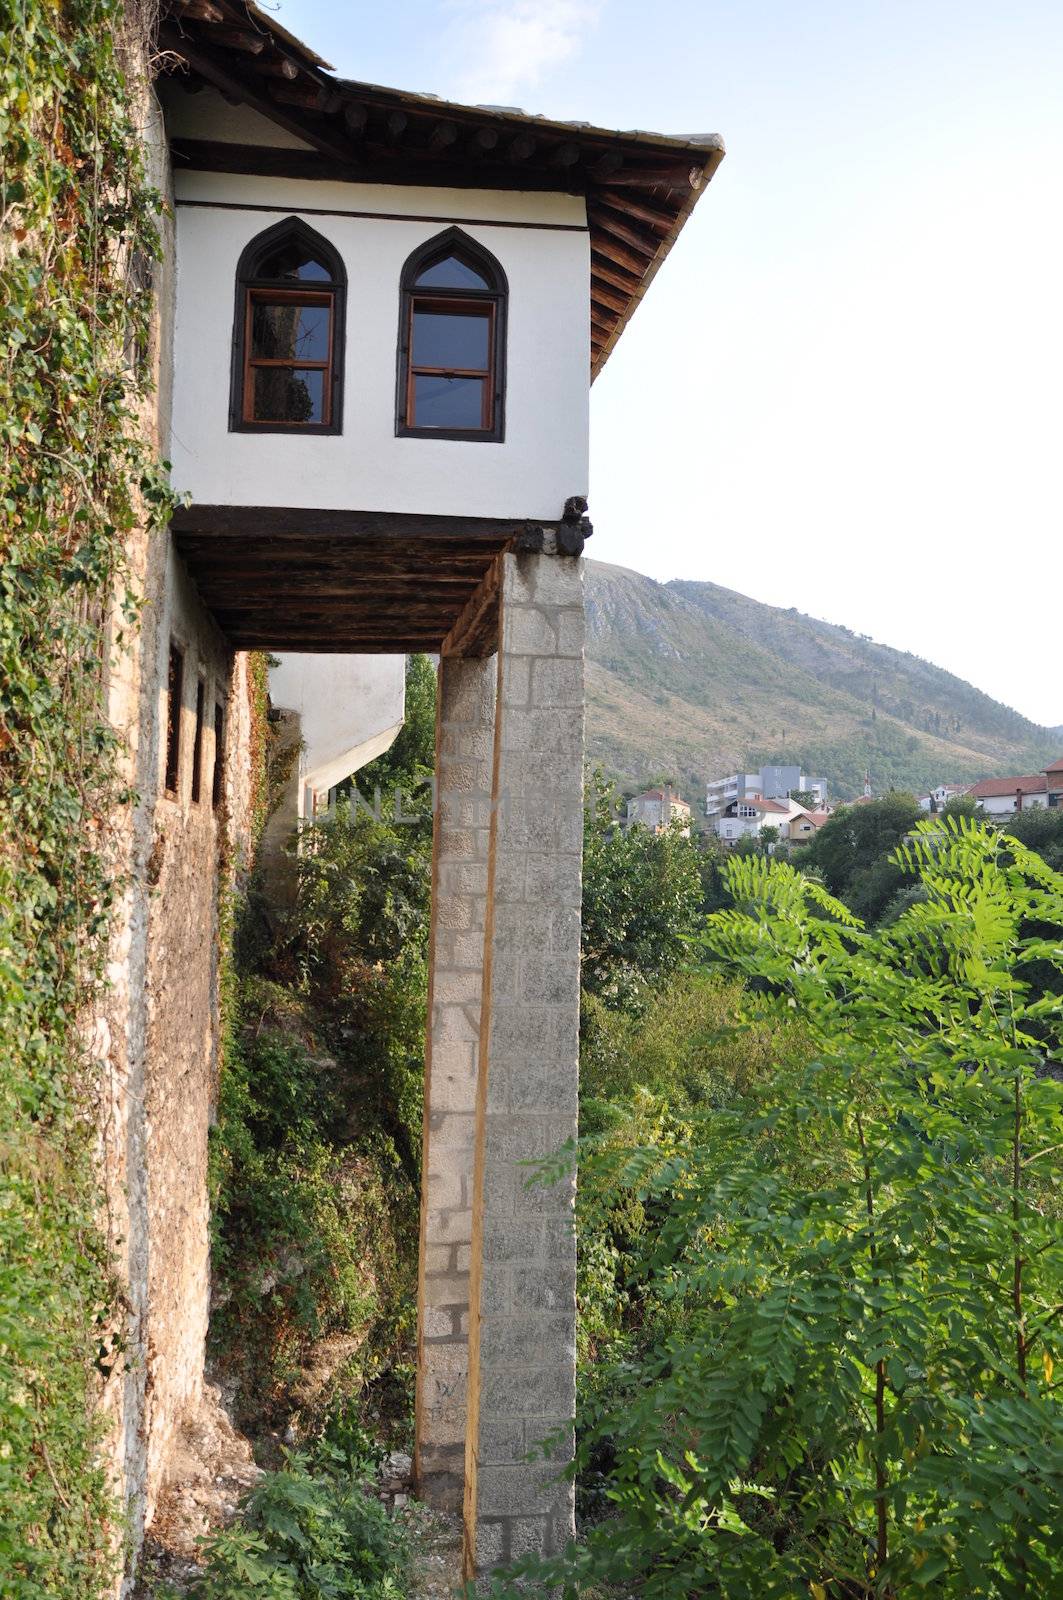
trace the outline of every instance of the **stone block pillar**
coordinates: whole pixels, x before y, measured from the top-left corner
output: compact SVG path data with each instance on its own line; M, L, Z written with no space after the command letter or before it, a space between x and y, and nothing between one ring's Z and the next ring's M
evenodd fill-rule
M463 1495L477 1065L486 910L496 670L495 659L460 659L444 655L438 667L436 769L420 1253L415 1471L421 1497L439 1509L460 1510Z
M568 1434L575 1398L575 1256L571 1184L529 1188L526 1161L549 1154L577 1133L577 1109L584 707L582 563L573 557L538 551L502 556L500 629L477 1099L470 1294L469 1393L465 1475L465 1566L470 1577L527 1552L552 1553L573 1534L573 1488L558 1478L572 1447ZM526 1460L541 1440L560 1431L567 1439L552 1462Z

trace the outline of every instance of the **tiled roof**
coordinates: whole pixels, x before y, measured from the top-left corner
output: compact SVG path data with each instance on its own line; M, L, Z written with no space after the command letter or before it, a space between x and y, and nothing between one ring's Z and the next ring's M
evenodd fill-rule
M1063 773L1063 757L1050 764L1046 769L1046 773Z
M985 779L970 787L966 792L971 796L978 799L1014 796L1020 788L1024 794L1044 793L1047 787L1045 774L1033 774L1011 777Z

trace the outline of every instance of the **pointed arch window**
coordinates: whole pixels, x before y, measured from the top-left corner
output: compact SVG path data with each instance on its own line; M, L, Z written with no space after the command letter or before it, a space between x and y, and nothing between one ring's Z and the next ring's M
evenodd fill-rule
M502 267L491 254L456 227L421 246L408 259L402 272L396 430L398 435L501 442L504 436L504 415L507 285Z
M346 273L338 253L322 236L293 216L259 234L243 251L237 270L230 429L236 431L336 434L341 431Z

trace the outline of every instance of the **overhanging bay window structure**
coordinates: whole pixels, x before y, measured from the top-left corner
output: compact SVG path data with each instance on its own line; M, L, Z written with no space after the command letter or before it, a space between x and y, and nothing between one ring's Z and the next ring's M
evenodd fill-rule
M163 0L162 59L179 67L162 90L173 169L178 273L171 455L175 487L191 496L171 519L177 555L232 649L345 654L435 652L439 657L430 1011L426 1042L415 1471L424 1498L463 1510L468 1575L485 1573L520 1550L556 1551L573 1532L572 1485L532 1453L571 1420L574 1405L575 1263L570 1185L528 1195L527 1163L556 1149L576 1133L584 715L582 563L587 504L589 391L724 155L719 137L621 132L342 80L266 12L242 0Z

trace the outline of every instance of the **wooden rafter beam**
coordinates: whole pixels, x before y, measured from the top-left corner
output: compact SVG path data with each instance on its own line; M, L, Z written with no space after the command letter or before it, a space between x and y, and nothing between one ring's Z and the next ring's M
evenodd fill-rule
M253 87L231 71L219 66L210 51L202 48L187 35L172 26L164 25L160 32L160 44L164 50L184 60L191 68L225 95L235 96L250 107L309 144L321 153L348 166L353 158L348 147L319 130L311 128L304 122L288 115L282 106L265 91L266 85Z
M480 658L494 654L498 647L502 561L497 557L486 572L483 579L442 641L441 655Z

